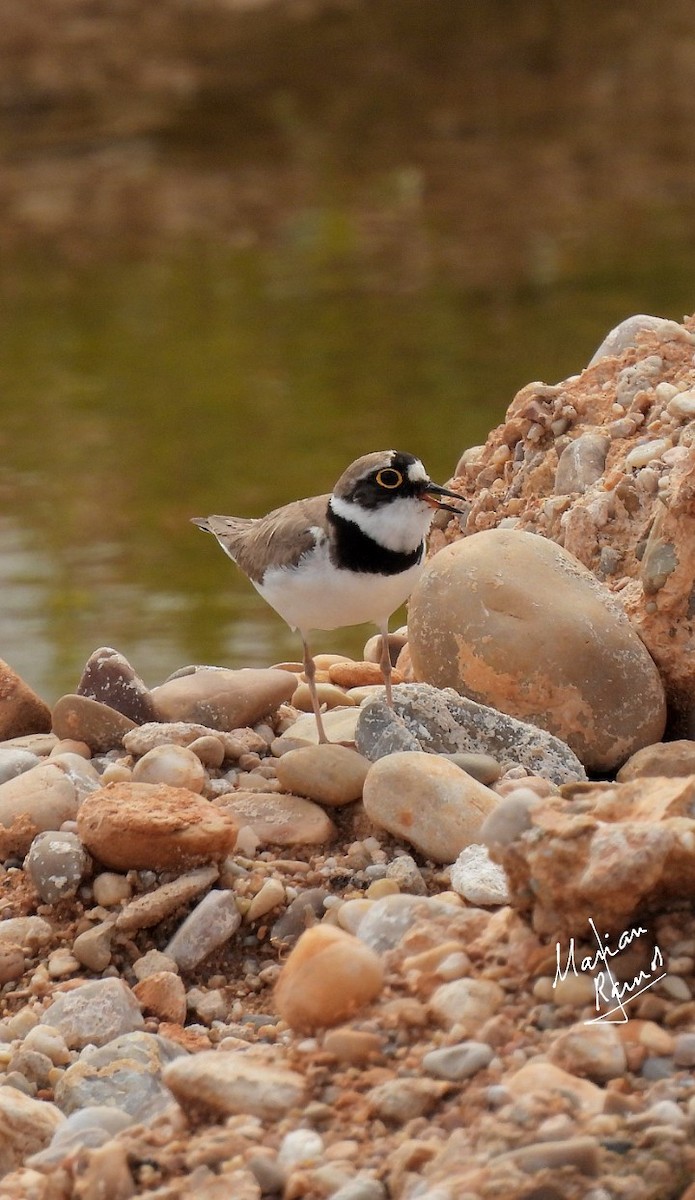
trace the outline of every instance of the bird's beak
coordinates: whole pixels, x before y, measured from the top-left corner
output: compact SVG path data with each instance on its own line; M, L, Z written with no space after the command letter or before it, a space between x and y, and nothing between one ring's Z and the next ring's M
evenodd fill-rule
M442 509L456 514L460 514L461 510L443 502L439 497L447 497L461 502L463 498L456 493L430 481L424 486L422 497L428 505L436 509Z

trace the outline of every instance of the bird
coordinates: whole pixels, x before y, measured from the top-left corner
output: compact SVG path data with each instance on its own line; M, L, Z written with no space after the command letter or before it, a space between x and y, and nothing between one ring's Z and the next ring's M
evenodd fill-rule
M403 451L387 450L365 454L347 467L329 494L293 501L258 518L215 515L191 518L193 524L212 534L265 600L302 639L304 669L321 744L327 741L315 680L315 666L309 643L311 631L335 629L372 621L382 634L380 661L387 703L392 706L391 664L388 643L389 618L409 596L424 565L427 535L436 508L459 513L446 499L462 500L456 493L432 482L419 458Z

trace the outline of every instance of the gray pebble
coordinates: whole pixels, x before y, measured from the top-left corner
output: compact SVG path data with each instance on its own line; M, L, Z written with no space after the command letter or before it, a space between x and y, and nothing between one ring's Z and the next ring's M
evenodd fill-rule
M165 949L165 954L172 958L181 970L191 970L232 937L241 923L241 915L236 905L233 893L227 891L211 890L192 911L174 935Z
M324 902L330 894L327 889L321 887L305 889L295 898L274 924L271 931L271 942L275 945L281 944L293 945L304 931L324 914Z
M405 894L391 894L373 902L361 921L357 931L357 936L380 955L394 948L418 920L450 915L461 910L435 899Z
M425 1054L422 1061L424 1070L438 1078L454 1081L466 1079L488 1066L493 1057L493 1050L488 1044L474 1041L467 1041L458 1044L435 1049Z
M91 861L79 837L73 833L48 831L37 835L33 840L24 864L36 889L44 903L52 904L63 898L75 895L80 883L90 867Z
M343 1185L336 1191L332 1193L331 1200L384 1200L386 1193L384 1185L376 1179L359 1176Z
M40 758L35 754L25 750L19 749L0 748L0 784L7 781L39 764Z
M114 1107L102 1105L92 1105L75 1112L58 1127L48 1147L27 1159L27 1166L38 1170L59 1164L68 1154L72 1154L81 1149L98 1147L115 1136L119 1132L133 1123L133 1118L127 1113Z
M554 490L555 495L582 494L603 475L610 439L602 434L587 432L572 440L561 453L556 470Z
M679 1067L691 1067L695 1066L695 1033L684 1033L676 1036L673 1055L674 1064Z
M644 1062L641 1068L640 1073L643 1078L650 1081L656 1081L669 1078L673 1076L675 1072L674 1062L672 1058L663 1056L650 1056Z
M44 1012L40 1023L52 1026L59 1030L69 1048L80 1048L91 1044L102 1046L123 1034L142 1029L144 1023L139 1004L129 987L121 979L110 978L92 981L81 985L68 992L60 994Z
M187 1052L164 1037L143 1032L136 1032L116 1038L98 1049L90 1047L82 1053L78 1061L65 1071L55 1087L55 1102L62 1111L69 1114L89 1106L109 1105L122 1110L138 1121L149 1122L172 1103L171 1094L161 1081L162 1068Z

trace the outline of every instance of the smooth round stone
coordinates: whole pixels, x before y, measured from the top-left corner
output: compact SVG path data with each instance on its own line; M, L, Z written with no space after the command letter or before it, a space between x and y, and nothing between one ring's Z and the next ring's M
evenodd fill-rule
M57 701L53 708L52 717L53 732L62 740L67 739L78 740L86 743L94 754L105 753L121 746L124 735L135 727L135 723L127 717L107 705L86 697L74 694L66 694Z
M155 712L148 688L125 657L112 647L100 647L91 654L84 668L76 690L79 695L95 700L120 712L136 724L142 724L155 719Z
M74 833L49 831L41 833L33 840L24 864L33 884L44 903L53 904L66 897L75 895L80 883L90 867L90 860L79 837Z
M330 682L344 689L384 684L384 678L379 664L371 662L356 662L335 664L329 671ZM394 669L392 673L392 684L403 682L401 675Z
M424 1070L437 1078L455 1081L469 1078L489 1065L494 1055L492 1049L487 1043L469 1041L435 1049L423 1055L422 1065Z
M221 767L225 757L225 747L220 738L210 735L205 735L197 738L189 744L188 750L195 754L203 765L215 768Z
M626 1054L617 1027L609 1022L590 1025L582 1024L560 1032L550 1047L549 1056L553 1062L571 1074L589 1078L599 1084L603 1084L614 1078L621 1077L627 1070Z
M618 772L616 777L619 782L628 782L634 779L658 776L671 778L683 776L695 775L695 741L688 739L681 739L670 742L662 742L644 747L631 756Z
M325 811L316 804L302 797L280 793L250 792L235 792L223 811L230 813L238 828L251 827L260 844L281 846L302 845L316 845L331 841L336 835L335 827Z
M37 755L25 750L17 749L6 749L0 748L0 785L34 767L40 764L40 760Z
M140 1008L130 988L121 979L107 978L83 984L59 995L41 1016L40 1023L55 1027L60 1033L70 1049L85 1047L90 1043L101 1046L125 1033L141 1029L143 1024Z
M619 601L581 563L555 543L537 535L516 530L494 528L446 546L430 560L415 587L409 607L409 646L416 677L442 688L452 687L472 699L547 730L565 741L589 770L604 771L614 768L642 746L661 740L666 716L664 692L656 666L625 615Z
M163 1073L163 1081L185 1110L191 1105L202 1106L225 1117L240 1114L254 1116L266 1121L278 1121L294 1109L300 1110L305 1106L307 1098L307 1086L304 1078L299 1072L258 1061L248 1054L223 1053L215 1051L202 1051L194 1055L181 1057L166 1067Z
M447 1028L455 1026L473 1036L485 1020L499 1009L505 998L505 991L493 981L483 979L463 978L444 983L437 988L430 998L429 1009L436 1020Z
M133 768L132 775L133 781L154 784L162 783L174 787L186 788L194 793L201 793L207 778L205 770L199 758L190 749L173 744L155 747L138 760Z
M498 804L498 797L489 789L446 760L423 752L399 752L380 759L371 766L365 782L363 794L365 810L373 822L398 837L407 841L429 859L442 863L453 863L464 847L476 841L484 819Z
M407 644L407 629L404 627L389 634L387 639L392 666L395 666L398 656ZM377 664L380 662L382 651L382 634L375 634L370 637L365 644L363 651L363 661Z
M237 837L237 827L229 812L215 807L198 795L183 788L132 782L110 784L87 797L79 811L77 821L79 835L89 851L104 866L117 870L159 870L184 867L205 861L223 859L231 850Z
M116 1134L134 1122L128 1114L109 1106L89 1106L74 1113L59 1125L48 1147L44 1150L32 1155L27 1165L39 1169L57 1166L69 1155L73 1155L85 1148L93 1149L114 1138ZM102 1177L104 1194L108 1194L109 1180Z
M45 762L0 785L0 825L8 829L12 828L12 841L15 852L23 854L27 852L36 833L60 828L65 821L74 820L78 806L78 796L75 786L58 764Z
M113 872L102 872L93 879L92 888L95 903L103 907L113 907L129 900L132 895L132 886L128 879L122 874Z
M201 667L171 680L152 690L151 695L158 719L162 721L201 723L209 728L223 731L253 725L276 710L282 703L290 700L296 685L296 679L287 672L270 668L233 670Z
M35 1100L21 1093L18 1089L8 1086L0 1086L0 1178L23 1164L29 1156L45 1148L51 1140L57 1128L64 1122L65 1118L57 1106L45 1100Z
M471 903L477 906L507 905L510 901L509 885L503 868L491 860L486 845L472 844L464 849L451 867L450 877L452 889Z
M336 744L319 744L300 748L284 754L276 763L276 775L284 789L330 807L337 807L360 799L370 763L363 756L351 748Z
M51 730L51 718L50 709L13 669L8 663L0 659L0 741L32 734L47 733Z
M364 1007L380 993L384 980L384 967L378 955L361 941L335 926L322 924L309 929L302 935L283 966L276 988L275 997L278 1012L291 1028L303 1032L312 1032L320 1028L336 1025Z

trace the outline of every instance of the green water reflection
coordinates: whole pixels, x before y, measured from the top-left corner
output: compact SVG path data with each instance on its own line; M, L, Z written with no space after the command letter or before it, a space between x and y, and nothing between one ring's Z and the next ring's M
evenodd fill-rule
M606 329L625 313L647 309L678 317L692 307L693 251L665 260L664 246L653 246L654 271L585 277L553 286L502 293L468 293L434 281L416 293L389 295L360 288L341 258L298 262L296 246L285 262L260 250L233 253L198 245L164 258L67 268L45 261L17 261L1 275L0 386L2 421L0 556L3 601L0 616L0 653L49 699L74 686L84 659L100 643L121 648L151 684L188 660L258 665L297 655L295 639L213 544L189 524L188 517L213 511L256 514L296 496L327 490L348 461L367 450L394 445L420 453L435 479L447 480L462 449L485 438L518 388L533 377L553 381L581 368ZM318 645L358 651L365 629L320 637Z

